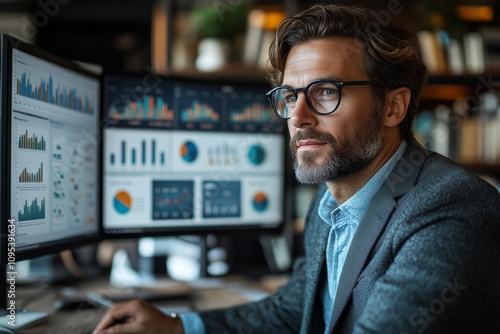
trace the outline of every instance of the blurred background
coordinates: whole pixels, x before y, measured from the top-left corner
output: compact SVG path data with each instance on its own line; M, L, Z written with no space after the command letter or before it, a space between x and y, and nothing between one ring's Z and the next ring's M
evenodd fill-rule
M6 33L63 57L97 65L105 72L112 73L130 72L222 77L233 80L265 82L263 73L267 60L268 48L280 21L316 3L312 0L253 1L247 0L141 0L0 0L0 33ZM500 2L491 0L344 0L344 5L361 5L374 10L381 24L393 20L418 33L420 57L428 64L431 75L421 97L420 111L415 124L416 136L427 147L448 156L499 187L500 165L500 101L498 91L500 84ZM256 237L237 236L228 239L216 238L209 247L223 246L230 250L230 258L231 270L242 271L270 266ZM290 227L289 249L293 258L302 252L300 239L305 211L315 187L294 184L294 219ZM281 271L289 267L287 263L272 270ZM108 247L108 253L113 253L113 244Z
M264 64L267 59L267 46L274 30L281 19L321 1L305 0L262 1L238 0L145 0L141 1L127 0L118 1L80 0L2 0L0 4L0 32L11 34L64 57L102 65L107 71L142 71L147 65L162 73L194 70L201 49L217 48L201 41L209 39L226 42L224 64L230 64L231 72L252 73L251 66ZM469 32L499 27L500 4L496 1L486 0L475 1L469 0L422 0L418 1L398 0L377 0L365 1L345 0L340 3L348 5L363 5L379 13L382 20L396 20L416 31L425 30L445 30L453 37L461 39ZM245 65L235 69L235 65Z

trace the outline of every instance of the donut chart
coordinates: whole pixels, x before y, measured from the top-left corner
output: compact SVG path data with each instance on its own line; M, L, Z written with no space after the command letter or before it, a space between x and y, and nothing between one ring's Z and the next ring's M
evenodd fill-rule
M253 197L252 201L253 207L257 212L263 212L267 210L268 206L268 202L269 202L267 194L263 192L257 192Z
M251 164L257 166L263 163L266 157L266 153L264 148L260 145L258 144L254 144L249 148L248 153L248 158Z
M120 192L116 193L113 199L113 205L115 210L120 214L126 214L130 211L132 203L132 199L128 192L124 191L118 191Z
M180 153L182 157L185 162L191 163L195 161L198 155L198 149L196 145L196 144L191 141L188 140L181 145L180 149Z

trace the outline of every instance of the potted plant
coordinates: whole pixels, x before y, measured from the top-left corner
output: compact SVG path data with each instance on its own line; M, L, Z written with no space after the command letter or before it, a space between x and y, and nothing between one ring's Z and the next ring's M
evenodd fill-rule
M238 38L244 33L246 26L246 21L247 9L245 3L241 2L233 6L228 4L222 5L215 3L204 5L197 5L192 9L191 16L197 32L199 40L198 47L198 56L196 60L196 65L198 69L205 71L215 70L223 66L230 59L231 53L235 51L234 46Z

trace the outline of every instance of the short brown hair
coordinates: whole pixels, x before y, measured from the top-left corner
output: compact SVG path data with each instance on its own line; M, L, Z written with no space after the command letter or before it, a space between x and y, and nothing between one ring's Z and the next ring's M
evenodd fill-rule
M377 82L372 89L375 102L383 105L385 95L388 91L400 87L408 87L411 93L411 97L406 116L399 126L401 137L408 140L412 137L412 124L415 117L418 101L418 97L427 77L427 68L419 58L417 48L417 39L415 33L398 26L393 20L387 20L381 21L374 11L353 6L333 5L316 5L282 21L276 33L276 37L272 43L269 51L271 68L268 70L267 77L272 84L277 86L282 83L286 60L292 47L310 40L334 37L344 37L353 38L360 41L364 50L363 63L363 70L370 79Z

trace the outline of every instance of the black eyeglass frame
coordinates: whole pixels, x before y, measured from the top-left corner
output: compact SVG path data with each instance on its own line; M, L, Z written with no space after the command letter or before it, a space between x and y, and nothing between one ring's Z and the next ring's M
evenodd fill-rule
M290 119L290 117L284 117L279 114L275 105L273 97L273 93L281 89L289 89L294 95L295 99L298 99L298 92L303 92L307 103L310 109L315 113L319 115L327 115L332 113L336 111L340 105L341 101L342 93L342 88L346 86L351 86L372 85L376 83L375 81L354 81L346 82L331 80L319 79L311 82L305 87L293 88L289 86L279 86L272 89L266 93L266 95L273 110L278 117L282 119ZM325 82L333 84L338 90L339 97L337 105L332 111L324 113L319 112L315 110L307 95L309 88L319 82Z

